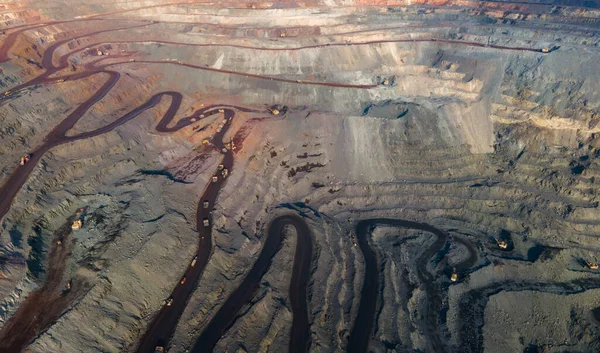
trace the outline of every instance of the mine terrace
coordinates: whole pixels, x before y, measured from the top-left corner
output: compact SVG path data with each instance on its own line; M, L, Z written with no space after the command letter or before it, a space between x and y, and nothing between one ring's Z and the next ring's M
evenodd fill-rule
M517 353L600 352L600 214L599 210L600 138L600 3L584 0L338 0L255 2L225 1L4 0L0 8L0 352L294 352L390 353L394 352Z

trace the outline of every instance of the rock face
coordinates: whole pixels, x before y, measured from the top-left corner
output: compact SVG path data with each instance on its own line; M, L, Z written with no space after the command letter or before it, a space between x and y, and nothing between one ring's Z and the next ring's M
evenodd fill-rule
M101 1L3 1L0 28L0 351L61 352L134 352L146 342L170 352L196 352L207 328L218 327L213 352L296 352L304 341L310 352L600 352L600 272L592 265L600 261L598 209L600 137L600 6L593 1L414 1L331 0L295 2ZM268 227L278 215L300 215L311 231L304 235L291 225L280 230L281 242L267 258ZM215 175L222 181L205 228L198 214ZM223 305L238 292L243 299L238 310L222 317ZM162 325L160 338L144 335L152 325ZM226 177L217 165L232 157ZM70 223L81 218L84 228L72 232ZM307 284L299 281L302 263L307 267ZM190 276L201 267L197 284ZM197 256L205 249L206 265Z

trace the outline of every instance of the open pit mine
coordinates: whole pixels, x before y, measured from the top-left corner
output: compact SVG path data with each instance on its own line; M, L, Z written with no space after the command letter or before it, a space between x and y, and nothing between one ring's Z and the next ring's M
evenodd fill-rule
M64 0L1 0L0 5L0 352L168 353L598 353L600 349L600 2L593 0L282 0L278 1Z

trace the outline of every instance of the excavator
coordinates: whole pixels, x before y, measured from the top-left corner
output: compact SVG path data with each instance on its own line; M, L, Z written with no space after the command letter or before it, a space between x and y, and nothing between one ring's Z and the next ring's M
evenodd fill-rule
M599 266L597 263L588 261L585 261L585 264L588 269L592 270L596 270L600 267Z
M508 248L508 245L506 241L502 240L495 239L496 242L499 248L504 250Z

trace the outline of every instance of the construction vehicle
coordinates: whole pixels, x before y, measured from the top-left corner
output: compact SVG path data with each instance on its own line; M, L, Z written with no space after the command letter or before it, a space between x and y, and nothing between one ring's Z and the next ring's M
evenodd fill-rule
M97 56L102 56L103 54L104 53L100 50L97 50Z
M223 164L219 164L218 166L218 170L220 171L224 169L224 165Z
M285 37L286 37L285 31L284 33L283 31L280 35L280 37L284 38Z
M456 282L458 279L458 275L455 268L454 270L453 268L453 271L450 277L450 281L452 282Z
M210 203L208 202L210 201L206 200L203 202L203 208L206 209L208 208Z
M586 267L592 270L596 270L600 267L599 266L597 263L593 262L585 261L585 263Z
M171 306L173 302L173 298L171 297L169 297L165 302L166 306L170 307Z
M550 52L550 48L542 48L542 53L548 53Z
M504 249L503 250L508 248L508 245L506 241L502 240L495 239L497 244L500 249Z
M4 96L7 96L11 94L13 92L9 91L6 91L4 94Z
M218 181L218 177L217 176L213 176L211 179L212 182L214 183Z
M62 79L60 79L55 82L60 83L61 83L65 82L65 80L61 78Z
M222 176L223 178L227 178L228 174L228 169L224 169L222 172Z
M28 154L26 155L22 157L21 156L20 163L18 163L22 166L26 164L26 163L30 161L31 157L31 156L32 155Z
M274 108L275 109L269 109L271 113L271 114L276 116L279 115L280 111L278 109Z
M162 346L156 346L154 353L163 353L164 351L164 347Z
M195 256L192 261L190 266L193 267L194 267L197 261L197 256Z
M204 139L202 142L203 145L205 145L209 144L210 141L208 139Z
M56 243L58 244L56 245L61 245L62 243L63 242L59 239L59 241L58 239Z
M206 115L202 114L201 113L200 118L204 118L205 116Z
M210 223L208 218L204 218L203 220L203 224L205 227L209 227Z
M134 62L137 60L133 59L129 59L129 62Z
M76 231L81 229L82 227L82 221L79 219L78 219L73 222L71 227L73 231Z
M70 290L71 289L72 285L71 281L68 281L66 287L67 290Z
M224 109L219 109L218 112L220 113L224 113Z
M180 281L180 284L182 285L186 282L186 278L184 275Z
M223 153L227 153L228 152L227 148L223 148L222 151Z

